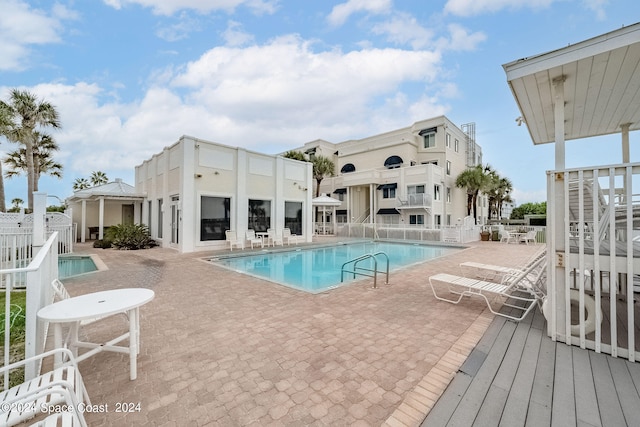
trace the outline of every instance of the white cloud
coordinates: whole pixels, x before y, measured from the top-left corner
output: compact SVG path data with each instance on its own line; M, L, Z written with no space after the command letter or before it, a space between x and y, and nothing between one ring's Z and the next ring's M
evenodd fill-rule
M105 4L118 10L124 7L128 4L135 4L152 9L153 13L160 15L170 16L179 11L188 10L194 10L200 13L206 14L214 11L222 11L231 12L236 8L240 6L245 6L257 15L264 14L271 14L275 12L278 6L279 0L103 0Z
M347 21L352 14L363 11L372 14L381 14L388 13L392 7L392 0L348 0L347 2L336 5L333 8L327 19L330 24L334 26L341 26Z
M45 10L31 8L28 3L18 0L3 0L2 5L2 13L0 13L0 70L7 70L18 71L28 67L28 57L31 52L29 46L59 43L61 39L60 34L63 29L61 19L73 19L77 17L74 12L60 5L54 5L51 17Z
M251 34L244 31L242 24L236 21L229 21L225 30L222 34L223 39L224 39L227 46L236 47L246 45L254 41L254 36Z
M553 2L559 0L529 0L525 1L519 0L448 0L444 8L445 13L450 13L454 15L467 17L477 15L484 13L493 13L505 9L510 9L531 8L533 9L549 7Z
M177 22L171 25L163 24L160 27L156 32L156 35L160 38L167 41L172 42L187 38L189 34L195 31L200 31L201 27L198 21L185 12L182 12L179 17Z
M471 51L476 49L478 44L486 40L487 36L482 32L469 33L467 29L457 24L451 24L447 26L449 33L449 38L444 38L439 41L438 45L440 49L458 51Z
M418 23L416 18L406 13L396 13L392 18L385 22L377 24L372 27L373 34L383 34L387 36L388 40L399 45L409 44L415 49L420 49L426 47L431 41L433 37L433 31L427 29Z

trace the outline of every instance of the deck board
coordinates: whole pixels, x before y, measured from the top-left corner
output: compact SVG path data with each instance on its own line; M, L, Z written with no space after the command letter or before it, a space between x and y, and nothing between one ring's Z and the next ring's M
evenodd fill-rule
M640 364L553 341L546 335L546 323L543 316L536 310L520 323L496 317L468 359L423 422L421 427L444 426L577 426L615 426L636 425L640 417Z

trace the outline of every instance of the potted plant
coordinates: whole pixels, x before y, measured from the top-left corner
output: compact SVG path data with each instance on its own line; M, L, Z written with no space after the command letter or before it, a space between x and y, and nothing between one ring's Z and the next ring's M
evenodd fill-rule
M483 226L480 234L481 238L481 241L489 241L490 236L490 232L488 228L485 226Z

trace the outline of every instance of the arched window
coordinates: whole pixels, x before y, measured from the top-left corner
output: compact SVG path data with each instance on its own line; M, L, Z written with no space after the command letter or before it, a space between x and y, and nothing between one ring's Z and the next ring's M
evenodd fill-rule
M393 168L398 168L402 165L403 161L401 157L394 155L389 157L385 160L384 165L385 167L390 169Z
M355 166L351 163L346 163L341 169L341 173L348 173L353 172L356 170Z

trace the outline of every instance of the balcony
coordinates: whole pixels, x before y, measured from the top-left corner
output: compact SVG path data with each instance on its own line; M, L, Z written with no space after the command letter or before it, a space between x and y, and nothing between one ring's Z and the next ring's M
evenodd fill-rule
M398 203L396 207L398 209L414 209L418 208L429 209L433 206L433 199L432 195L424 193L419 193L417 194L410 194L403 198L397 198Z

